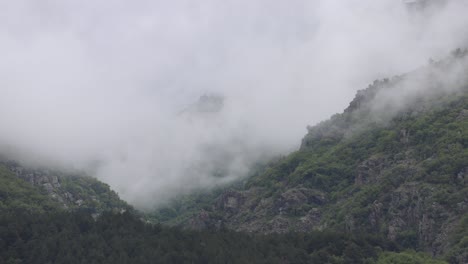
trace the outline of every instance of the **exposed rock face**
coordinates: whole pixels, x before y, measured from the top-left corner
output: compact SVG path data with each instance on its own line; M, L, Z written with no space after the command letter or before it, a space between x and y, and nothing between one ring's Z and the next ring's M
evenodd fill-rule
M362 162L357 168L357 175L355 179L355 185L362 185L375 183L378 181L378 177L383 169L387 166L389 166L388 160L383 156L373 156L368 159Z
M404 143L405 144L409 143L410 133L408 130L404 129L403 129L401 130L400 131L400 142Z
M377 201L378 200L374 201L372 205L372 209L369 215L369 222L371 226L378 230L377 228L381 226L384 217L383 213L383 209L384 207L383 203L379 202Z
M229 190L221 195L211 211L202 211L187 222L190 228L200 229L211 228L217 229L224 227L239 231L266 233L285 233L293 230L303 232L322 229L328 226L329 217L334 213L326 206L337 206L331 204L325 192L301 186L287 189L276 196L265 196L267 190L259 188L240 191ZM437 201L437 190L435 185L404 181L399 187L381 195L369 205L363 219L359 218L351 212L345 216L344 222L346 231L372 230L379 232L384 231L388 239L402 243L417 243L413 245L422 248L435 255L441 255L448 250L449 240L460 215L468 213L468 197L464 202L457 205L457 209L448 208ZM411 178L404 173L411 174L418 169L411 167L412 161L401 161L397 162L385 156L373 156L360 164L357 168L357 176L354 184L359 188L367 186L374 186L389 177L386 173L404 162L406 169L400 173L402 178ZM466 169L459 173L459 178L466 178Z
M245 199L243 194L241 192L233 191L232 190L224 193L223 194L219 199L216 205L217 209L219 209L232 214L238 212L241 207L244 203Z
M422 248L426 248L435 255L440 254L448 250L443 246L449 243L448 238L454 227L459 214L468 212L467 207L468 198L463 202L457 204L457 210L452 210L440 204L436 196L437 190L436 185L424 184L417 182L405 182L405 179L409 179L419 171L416 161L409 158L410 154L406 153L404 158L400 160L383 156L373 156L361 163L356 169L355 186L376 186L389 179L401 181L402 185L379 199L373 202L368 213L368 222L376 231L385 228L387 236L390 240L400 241L404 239L412 240ZM460 184L464 184L468 170L465 168L457 174L457 179ZM346 222L349 229L354 229L356 221L352 215L348 215Z
M221 221L215 219L206 211L203 210L200 212L195 216L188 221L188 226L192 229L198 230L207 229L213 229L217 230L217 229L221 228Z
M433 255L439 255L447 250L446 245L449 245L449 235L453 233L453 229L457 222L459 212L453 211L435 201L433 195L435 191L433 187L429 186L422 186L417 183L406 183L396 190L392 195L392 199L388 206L390 214L386 216L388 223L388 238L392 240L399 240L406 239L415 243L419 243L419 247L428 249Z
M322 216L321 209L318 207L327 203L326 194L320 191L302 187L289 189L277 197L266 197L259 199L265 190L263 189L251 189L247 191L239 191L229 190L222 194L218 199L211 212L203 211L196 215L188 221L188 226L195 229L227 227L239 231L269 233L284 233L292 230L301 231L308 231L323 228L320 224ZM289 216L295 215L294 219Z
M460 171L457 175L457 180L460 184L465 186L468 185L468 167L465 167L464 169Z
M75 203L76 201L73 196L73 195L67 192L63 192L61 189L61 184L58 176L53 174L48 170L30 169L22 166L15 162L11 161L3 162L0 163L16 174L16 176L25 180L33 185L40 186L44 188L50 196L51 196L61 203L65 207L63 208L68 208L71 203Z
M212 94L207 94L200 96L200 97L197 102L187 108L181 112L181 114L188 115L211 114L209 113L215 114L221 112L224 106L224 97L220 95Z
M463 109L459 114L457 118L458 121L463 121L468 120L468 109Z
M326 200L325 194L317 190L310 189L302 187L287 189L285 192L281 194L274 204L279 213L297 214L301 214L306 213L304 207L307 208L314 205L319 206L325 204Z
M99 214L102 210L128 210L130 207L124 202L120 200L117 194L110 190L108 186L90 177L85 176L67 175L61 172L47 169L41 169L25 167L14 161L10 161L0 160L0 164L16 174L16 176L36 186L43 188L51 197L59 202L66 209L76 209L80 208L86 210ZM69 183L64 185L64 181Z

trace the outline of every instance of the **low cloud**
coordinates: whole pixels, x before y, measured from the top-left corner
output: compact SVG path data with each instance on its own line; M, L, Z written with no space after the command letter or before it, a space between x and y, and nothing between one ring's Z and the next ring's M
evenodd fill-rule
M85 170L108 183L125 199L141 207L158 205L182 192L208 187L243 177L256 161L296 149L309 124L313 124L343 110L359 88L365 87L374 80L403 73L426 64L429 58L438 59L457 47L464 47L468 39L468 3L462 0L432 1L425 7L412 8L397 0L373 0L275 1L166 1L45 1L19 0L0 2L0 121L2 125L0 140L3 151L21 160ZM210 114L179 114L206 94L217 94L224 98L222 109Z

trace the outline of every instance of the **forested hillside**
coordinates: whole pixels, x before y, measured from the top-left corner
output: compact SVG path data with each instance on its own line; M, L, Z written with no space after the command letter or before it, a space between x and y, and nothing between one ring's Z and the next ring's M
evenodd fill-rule
M426 255L414 252L397 253L402 247L377 235L361 235L347 234L331 230L311 232L306 234L294 233L283 235L262 235L239 233L225 229L215 230L191 231L145 223L142 219L132 212L105 211L98 215L88 208L64 208L62 204L48 194L46 189L33 185L19 178L3 166L0 169L0 263L155 263L286 263L369 263L386 263L391 260L400 259L418 260L427 263L445 263L433 259Z
M52 211L40 214L23 211L2 211L0 218L0 263L177 263L384 263L430 263L437 264L446 262L432 259L429 255L408 251L396 253L404 248L377 235L349 234L329 230L304 233L276 234L266 235L239 233L225 229L214 231L210 230L196 231L183 230L156 225L146 224L130 213L105 213L95 220L91 215L85 212L62 212Z
M169 206L147 215L149 222L119 198L107 185L89 177L45 169L32 169L11 161L2 161L0 168L0 263L275 263L447 263L466 263L468 259L468 149L468 89L466 51L457 50L449 57L408 74L378 81L360 91L344 112L308 129L299 150L260 166L249 177L230 186L186 196Z
M212 228L225 228L241 231L261 233L286 233L290 231L309 232L313 230L331 229L347 233L361 232L381 235L407 248L424 251L437 256L444 256L454 263L468 262L468 247L466 243L468 210L468 91L466 51L457 50L449 57L407 74L375 82L366 89L360 91L345 111L309 129L299 150L271 164L261 173L247 179L244 185L227 190L209 202L203 201L203 209L190 217L181 218L184 212L168 217L171 207L160 209L156 216L168 223L187 225L197 229ZM198 196L191 196L192 200L200 200Z
M60 204L56 201L52 200L47 194L46 190L33 186L23 180L18 178L10 171L3 166L0 166L0 212L11 211L21 211L41 213L52 210L57 210L60 208Z
M81 172L68 172L50 168L38 168L22 165L18 162L2 158L0 161L0 167L3 173L3 177L7 177L11 179L15 178L13 182L19 186L40 192L43 197L40 201L47 198L51 202L62 209L69 210L74 210L87 211L98 216L102 212L111 210L116 211L135 211L132 207L120 199L118 195L106 184Z
M468 264L468 0L358 0L232 1L199 0L152 1L0 0L0 264L200 263L279 264Z

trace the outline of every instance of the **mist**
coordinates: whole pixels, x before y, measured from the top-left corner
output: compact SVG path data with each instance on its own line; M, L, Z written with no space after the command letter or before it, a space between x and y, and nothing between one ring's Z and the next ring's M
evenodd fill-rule
M23 162L83 170L109 184L124 199L141 208L150 208L164 203L176 196L201 188L209 188L245 177L256 162L297 149L308 125L312 125L346 108L356 92L375 80L405 73L426 64L428 60L442 58L453 49L466 46L468 39L468 2L463 0L442 1L434 0L424 7L411 7L398 0L385 0L249 1L124 1L19 0L0 2L0 122L2 126L0 137L1 152ZM193 107L202 95L215 95L222 99L222 106L216 111L200 111Z

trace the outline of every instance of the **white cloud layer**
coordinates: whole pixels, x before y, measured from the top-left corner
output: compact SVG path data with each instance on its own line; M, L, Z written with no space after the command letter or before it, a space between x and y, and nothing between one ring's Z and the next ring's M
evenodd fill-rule
M343 110L357 91L378 78L389 77L415 68L426 63L429 58L439 58L453 49L466 46L468 35L468 2L464 0L432 0L435 4L419 10L409 9L399 0L248 1L244 0L158 1L130 1L16 0L0 2L0 142L4 151L13 149L25 159L84 169L93 168L92 173L112 186L124 198L138 206L151 206L162 203L178 193L201 187L206 187L243 176L252 163L266 155L284 153L297 147L307 124L313 124ZM226 99L221 113L186 118L178 113L206 93L222 94ZM225 178L217 178L210 175L220 167Z

